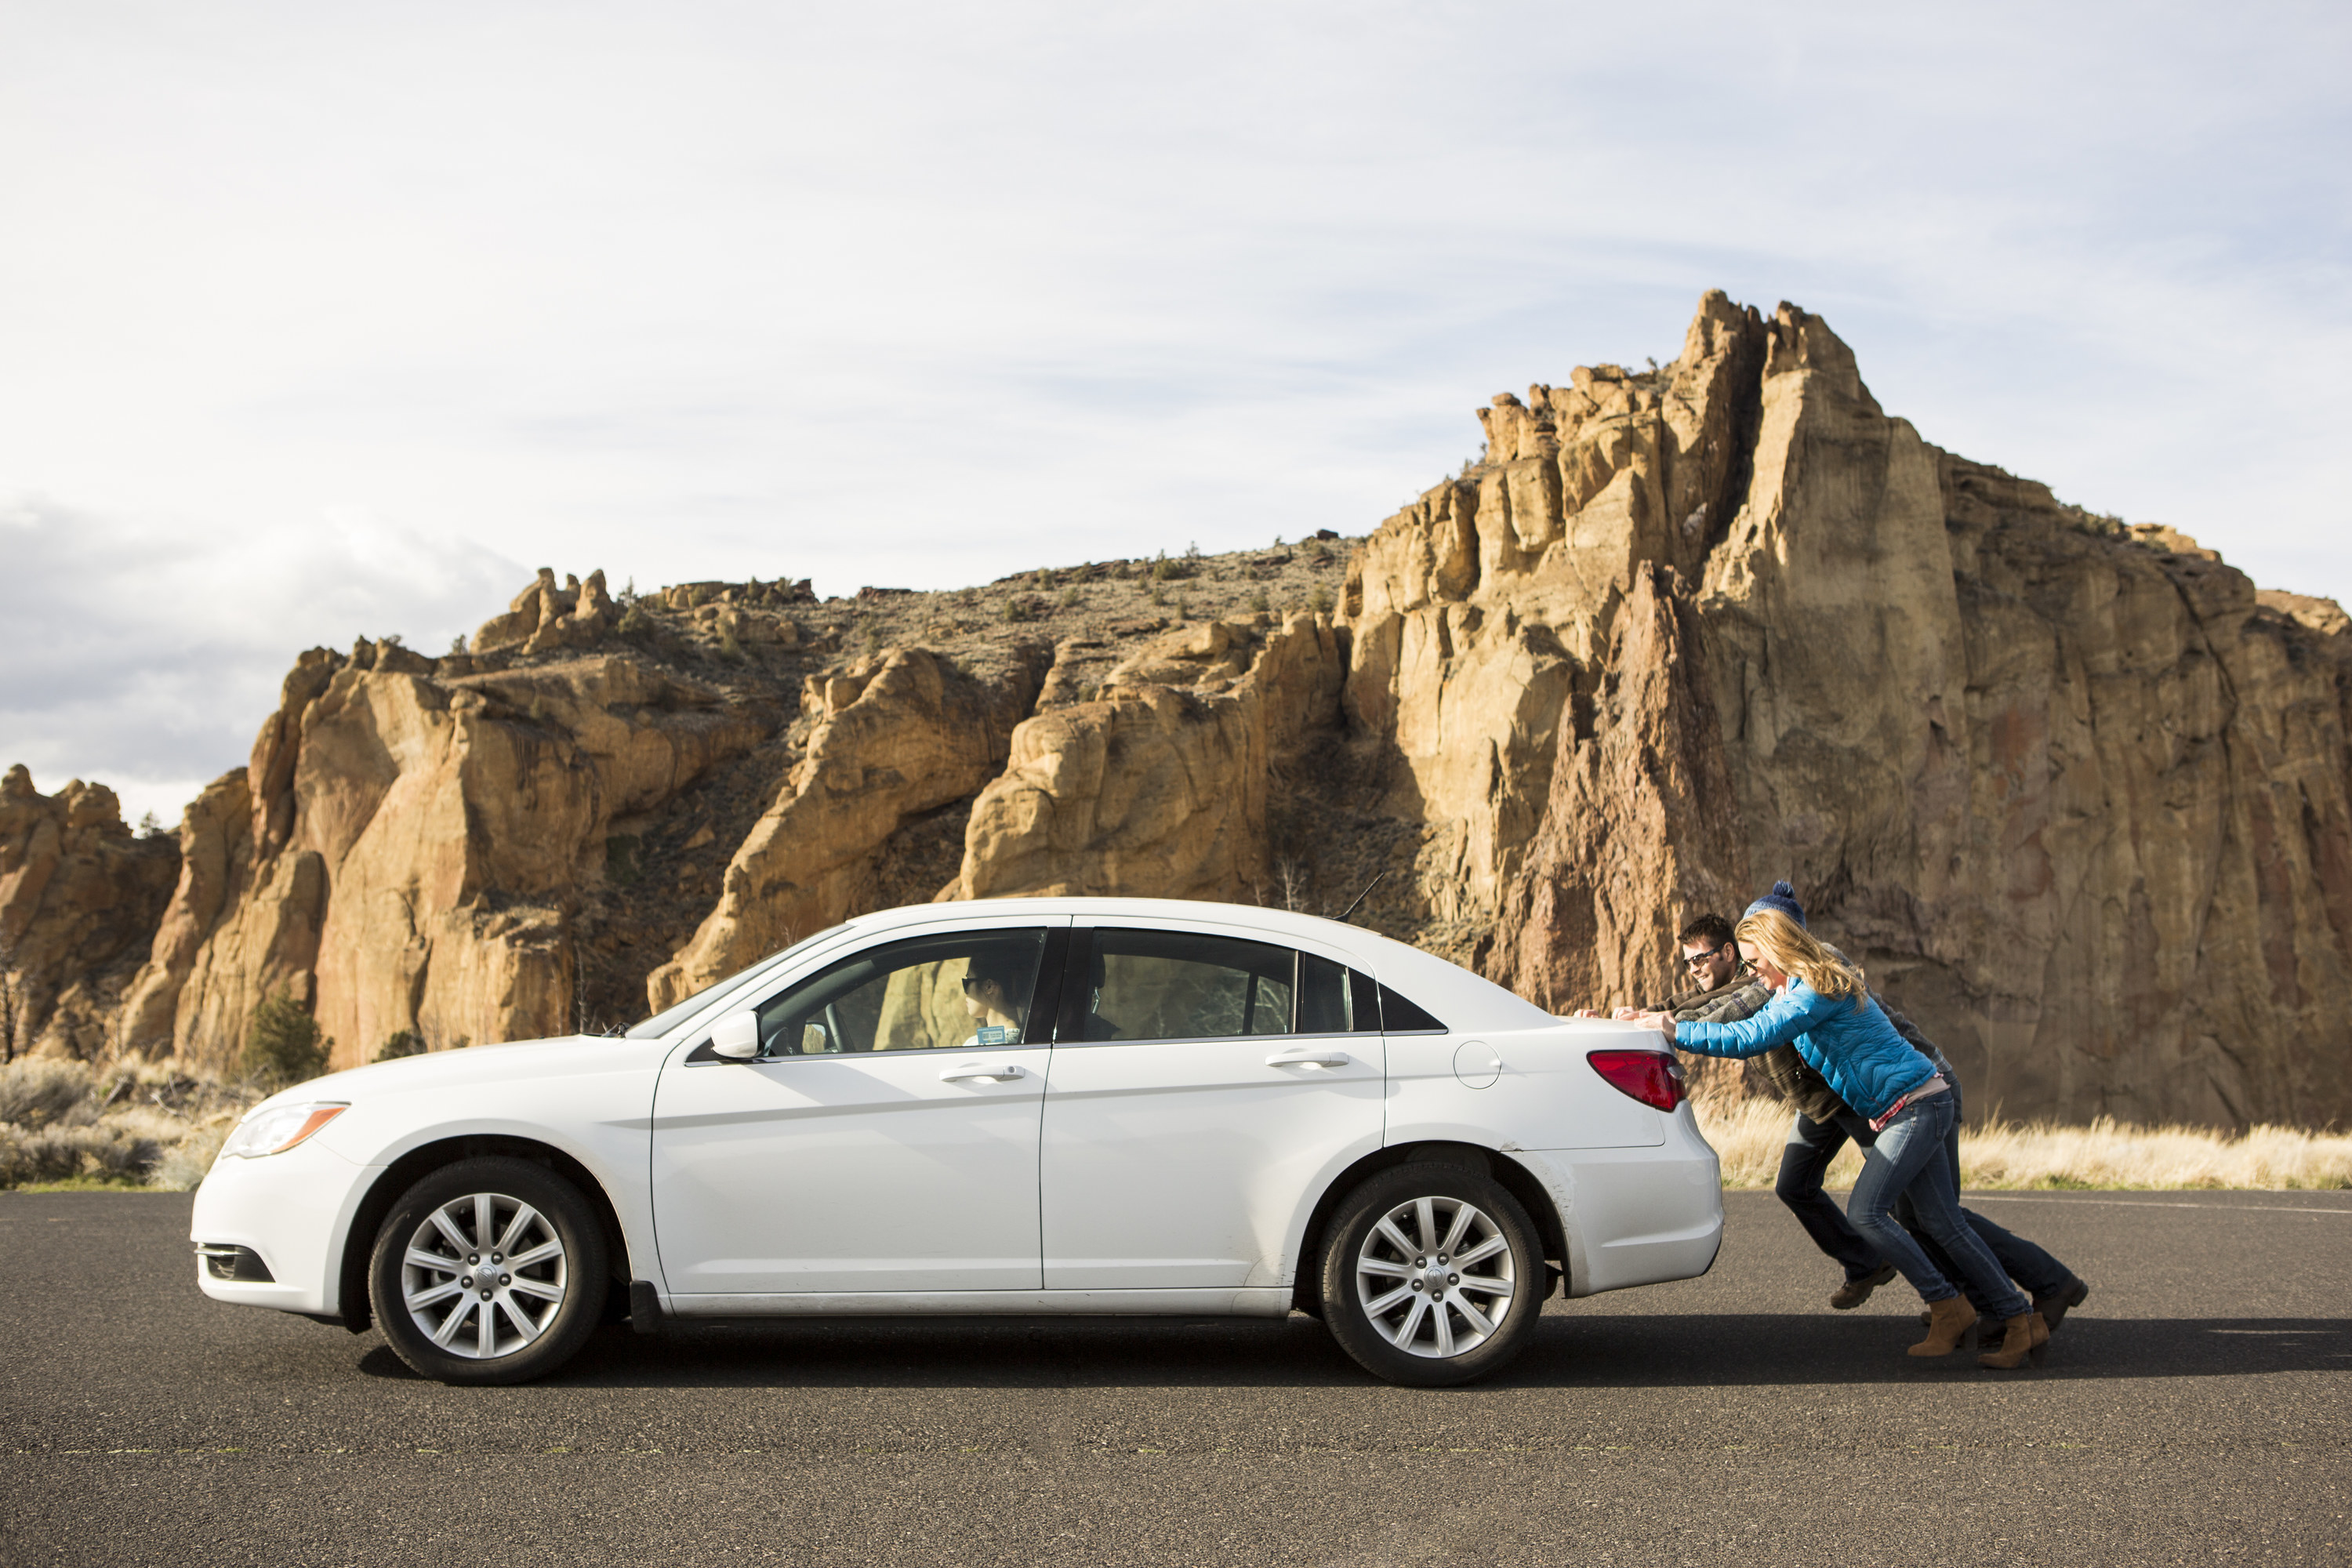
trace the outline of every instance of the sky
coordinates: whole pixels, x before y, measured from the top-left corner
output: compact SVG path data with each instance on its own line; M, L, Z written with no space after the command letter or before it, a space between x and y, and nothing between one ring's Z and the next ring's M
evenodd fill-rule
M645 586L705 578L813 577L819 591L967 585L1039 565L1367 530L1478 450L1475 406L1585 363L1671 359L1702 291L1817 310L1850 342L1878 400L1938 445L2049 482L2065 500L2190 532L2264 584L2352 599L2352 8L2337 5L1387 4L971 5L635 4L17 3L0 16L0 763L25 762L43 790L96 778L169 824L205 780L241 763L298 650L393 633L430 652L498 612L539 565Z

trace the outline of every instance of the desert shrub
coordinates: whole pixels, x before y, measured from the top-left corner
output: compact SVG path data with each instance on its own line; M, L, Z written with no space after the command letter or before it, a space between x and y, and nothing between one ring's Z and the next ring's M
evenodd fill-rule
M1249 605L1252 610L1257 612L1270 612L1270 597L1265 589L1261 588L1255 591L1250 596Z
M373 1060L380 1062L425 1054L428 1047L422 1034L411 1029L402 1029L387 1037Z
M256 1008L249 1024L247 1040L237 1064L240 1074L257 1086L278 1089L324 1074L333 1042L324 1038L317 1022L305 1008L282 991L267 998Z
M639 838L633 835L613 835L605 842L607 879L617 886L625 888L635 884L643 874L639 858Z
M205 1122L160 1152L148 1173L149 1184L163 1190L190 1191L202 1182L239 1118L232 1111Z
M133 1057L101 1073L79 1061L55 1059L20 1060L0 1068L0 1188L35 1182L90 1182L103 1184L139 1184L184 1189L200 1181L243 1110L256 1098L256 1089L233 1086L170 1061L151 1064Z
M61 1122L90 1098L95 1086L94 1075L85 1064L68 1059L21 1058L0 1067L0 1122L30 1131Z
M127 1180L139 1178L161 1156L160 1142L124 1126L110 1123L27 1129L0 1126L0 1185L14 1186L26 1183L89 1178Z
M1064 590L1059 598L1060 606L1066 608L1075 608L1080 606L1083 602L1080 593L1076 587L1068 587Z
M1008 623L1016 624L1033 622L1039 618L1039 608L1036 599L1028 595L1015 595L1005 602L1003 611L1003 619Z
M619 621L617 628L622 637L636 637L652 632L656 623L641 603L631 598Z
M1332 610L1334 604L1333 596L1327 587L1318 586L1310 595L1309 607L1316 615L1328 615Z

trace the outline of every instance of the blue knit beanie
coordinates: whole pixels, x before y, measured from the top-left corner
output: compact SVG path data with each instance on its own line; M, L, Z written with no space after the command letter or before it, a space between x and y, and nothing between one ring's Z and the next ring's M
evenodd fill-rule
M1769 891L1757 900L1748 907L1745 915L1752 916L1765 910L1775 910L1792 919L1802 928L1807 924L1804 910L1795 895L1792 886L1786 880L1775 881Z

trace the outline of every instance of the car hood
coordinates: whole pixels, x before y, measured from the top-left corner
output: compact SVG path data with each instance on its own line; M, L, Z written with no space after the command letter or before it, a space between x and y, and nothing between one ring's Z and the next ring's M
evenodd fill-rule
M257 1110L282 1104L323 1101L362 1102L392 1095L404 1096L457 1087L536 1079L557 1074L610 1071L634 1065L650 1068L660 1062L667 1048L662 1041L611 1037L574 1036L447 1050L371 1064L310 1079L274 1094L256 1107Z

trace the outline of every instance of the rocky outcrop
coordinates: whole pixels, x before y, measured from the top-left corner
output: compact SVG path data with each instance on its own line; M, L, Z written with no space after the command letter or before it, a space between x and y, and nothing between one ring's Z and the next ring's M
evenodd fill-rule
M1328 620L1296 615L1277 630L1213 621L1177 629L1114 667L1097 699L1034 717L1013 732L1008 767L982 794L971 813L961 877L949 892L961 898L1055 894L1129 894L1233 900L1253 899L1265 887L1269 871L1267 793L1273 766L1315 730L1335 724L1344 656Z
M1497 909L1543 816L1564 716L1581 672L1604 665L1612 621L1638 564L1656 562L1695 577L1738 500L1756 413L1747 402L1763 352L1761 321L1717 293L1704 300L1677 361L1664 372L1633 376L1612 365L1576 371L1568 386L1533 385L1525 400L1506 393L1478 413L1487 437L1486 459L1471 474L1439 485L1373 533L1351 574L1345 615L1355 634L1347 703L1357 730L1392 750L1391 813L1438 828L1419 866L1429 910L1444 922L1486 922Z
M136 837L122 822L118 799L109 787L73 780L55 795L41 795L25 767L16 764L0 778L0 1059L37 1050L89 1056L105 1038L109 1019L153 931L176 868L170 838Z
M1659 921L1705 910L1738 912L1752 896L1747 846L1725 804L1733 797L1695 613L1675 569L1646 563L1632 573L1630 595L1615 620L1600 681L1561 734L1542 827L1527 849L1526 870L1507 888L1488 964L1538 1003L1560 1013L1596 997L1649 1005L1677 988L1680 979L1662 950Z
M1394 703L1400 770L1427 799L1477 800L1445 755L1550 744L1541 767L1496 770L1546 784L1537 832L1470 821L1462 867L1423 865L1431 900L1494 898L1475 958L1495 976L1550 1005L1651 999L1673 986L1668 934L1699 909L1738 910L1747 890L1782 875L1797 882L1822 931L1857 957L1954 1055L1981 1110L2210 1122L2334 1120L2352 1110L2352 805L2347 798L2352 637L2331 603L2256 593L2242 576L2168 529L2131 529L2057 503L2045 488L1937 450L1871 398L1849 352L1817 317L1784 305L1769 321L1710 295L1676 363L1645 376L1596 370L1566 403L1546 387L1486 411L1490 461L1473 480L1443 485L1374 536L1349 599L1358 632L1353 710L1375 719ZM1402 710L1474 679L1487 626L1548 626L1562 652L1420 744ZM1568 695L1523 709L1500 700L1548 678ZM1560 720L1548 737L1527 723L1550 709Z
M344 1066L367 1059L388 1036L413 1029L437 1045L563 1032L575 1025L581 977L573 920L584 892L603 880L605 843L616 822L657 811L716 766L761 741L772 721L626 652L580 653L519 668L446 670L408 650L362 644L350 658L314 649L297 663L244 771L215 783L190 808L182 830L183 874L117 1026L122 1045L217 1066L233 1059L257 1003L280 990L310 1005ZM542 619L530 635L543 653L558 648Z
M179 1034L177 1004L230 901L245 894L252 864L253 814L246 768L238 768L213 782L186 807L179 831L180 874L142 964L125 994L116 1029L118 1045L148 1057L172 1055ZM279 982L289 977L281 965Z
M535 583L518 595L508 612L484 624L470 642L470 652L480 654L512 648L532 654L592 645L618 625L620 614L610 596L603 572L592 572L585 584L569 575L559 589L551 568L541 568Z
M998 681L976 680L926 648L897 648L834 674L808 678L803 708L814 727L804 755L728 866L722 895L687 947L648 978L648 995L656 1010L790 942L872 907L884 847L909 818L975 794L1003 765L1014 727L1033 703L1038 682L1033 667L1018 663Z

